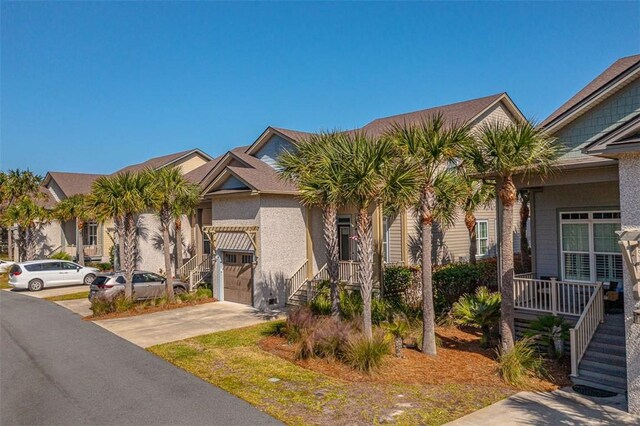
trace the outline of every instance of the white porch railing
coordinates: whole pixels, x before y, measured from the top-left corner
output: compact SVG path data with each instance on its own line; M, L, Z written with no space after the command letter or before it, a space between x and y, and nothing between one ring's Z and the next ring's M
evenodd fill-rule
M212 273L213 258L210 254L205 254L202 258L202 262L189 273L189 291L193 291L199 283L200 284L204 280L207 274Z
M533 272L528 272L526 273L514 274L514 278L521 278L530 279L534 279L535 277Z
M357 284L357 276L358 262L352 261L339 261L339 281L352 285ZM313 278L312 281L318 281L329 280L329 275L326 263L318 272Z
M291 278L287 279L286 284L287 300L291 299L291 298L307 281L308 267L309 261L305 260L301 267L293 274Z
M190 259L179 268L175 276L181 279L186 279L190 274L198 265L198 260L197 256L194 256Z
M592 294L574 328L570 328L571 364L571 376L578 376L578 366L599 324L603 322L604 318L604 299L603 295L602 284L597 284L596 289Z
M594 283L585 283L558 281L554 279L548 280L514 277L514 308L540 312L546 312L557 316L557 314L578 316L582 315L589 300L598 289L598 285Z

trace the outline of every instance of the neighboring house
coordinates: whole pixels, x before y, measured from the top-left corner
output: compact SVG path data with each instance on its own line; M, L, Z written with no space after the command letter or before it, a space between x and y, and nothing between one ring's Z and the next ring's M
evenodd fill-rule
M627 394L630 412L640 413L640 297L638 290L640 275L640 255L637 248L640 228L640 55L619 59L540 124L567 149L559 159L558 171L545 179L536 176L519 179L518 188L528 189L531 194L531 235L533 273L515 279L515 299L518 329L541 312L562 315L576 327L571 331L572 375L574 382ZM619 238L620 229L630 231Z
M164 269L164 259L162 253L162 239L157 215L150 212L139 215L138 224L139 230L137 268L157 272ZM43 181L42 190L48 195L44 206L52 210L57 203L70 196L77 194L89 194L94 180L103 175L95 174L48 172ZM197 148L168 155L153 158L141 163L128 166L113 173L115 175L125 172L130 172L174 166L179 167L188 179L195 182L189 175L197 176L197 171L208 166L213 158ZM63 223L54 220L40 227L37 258L45 258L58 251L64 251L75 257L76 253L77 229L75 221L67 221ZM113 221L109 220L104 223L92 221L85 224L83 239L85 260L104 262L109 261L109 254L115 238ZM182 221L183 239L181 246L182 257L188 259L193 248L191 226L191 218L184 216Z
M215 295L220 299L252 305L258 307L279 306L304 297L307 281L326 276L326 261L320 208L306 208L299 203L296 186L282 180L278 172L277 158L281 153L309 135L304 132L268 127L251 146L233 149L217 160L202 180L204 202L199 207L195 227L204 231L204 236L196 236L198 257L192 261L192 267L215 259L213 275ZM474 130L490 121L510 122L524 118L506 93L376 120L359 129L371 136L379 136L395 123L413 123L439 113L449 122L469 122ZM418 263L416 247L419 243L414 212L403 211L393 218L384 218L381 208L372 209L374 242L376 248L374 280L379 282L384 263ZM355 231L356 210L344 206L339 212L336 230L339 236L339 246L341 279L354 284L357 266ZM469 238L461 214L455 228L443 231L437 228L434 234L437 246L433 257L438 262L456 261L468 258ZM480 257L492 254L497 238L494 209L483 209L478 212ZM518 238L514 246L519 247Z

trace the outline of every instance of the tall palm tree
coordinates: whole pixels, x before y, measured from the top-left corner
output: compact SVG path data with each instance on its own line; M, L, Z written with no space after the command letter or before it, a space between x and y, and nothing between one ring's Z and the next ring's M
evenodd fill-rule
M76 194L64 199L56 205L53 215L61 222L75 220L77 238L76 245L78 262L84 266L84 252L83 233L86 222L91 219L90 209L87 203L87 197L82 194Z
M501 313L500 328L502 351L506 353L513 349L515 337L514 322L513 277L514 270L513 249L513 208L517 198L517 191L514 182L514 175L519 174L525 177L534 173L544 176L551 172L560 150L555 139L529 121L508 124L492 123L483 126L475 143L468 146L467 157L481 174L496 176L496 191L501 203L501 228L500 232L501 266Z
M323 232L330 285L330 296L332 304L331 312L333 316L339 316L339 295L338 291L339 275L339 247L337 230L336 226L338 209L343 203L343 191L344 171L336 149L337 143L346 136L338 131L316 133L296 144L293 150L285 152L278 159L282 177L286 180L295 184L299 190L299 198L305 206L318 207L322 210L323 224Z
M522 271L530 271L531 269L530 250L527 232L527 225L530 214L530 191L527 189L518 190L518 197L521 203L519 212L520 220L519 224L520 240L520 264Z
M200 201L200 189L198 185L193 184L192 190L175 200L172 210L174 219L175 233L175 253L176 258L175 267L176 272L183 266L182 233L182 217L185 215L192 215Z
M475 212L480 208L489 206L495 199L495 192L493 186L485 183L483 180L474 178L467 172L462 172L461 178L461 182L464 187L464 196L462 206L465 216L465 224L468 230L470 243L469 248L469 264L476 264L477 246L477 235L476 231L477 221Z
M125 298L131 299L133 295L133 286L132 282L133 274L136 264L137 220L138 215L148 208L151 204L149 187L151 183L149 173L143 172L125 172L114 176L101 176L93 184L89 203L96 214L96 218L103 222L112 218L114 221L115 231L118 236L119 249L121 264L125 273Z
M363 331L367 338L372 339L371 302L373 283L374 249L373 242L371 209L375 206L398 210L414 203L419 183L419 176L416 164L409 159L400 158L400 149L391 139L376 139L367 137L364 133L356 133L339 140L337 145L339 161L343 164L344 174L344 201L357 209L357 221L356 226L358 261L358 276L363 302Z
M17 242L19 257L19 261L26 261L35 259L36 239L39 224L45 223L49 218L49 212L35 201L27 195L26 195L13 200L13 203L5 210L0 218L2 225L7 227L17 225L18 229L17 233L18 235Z
M175 299L172 281L171 243L170 238L170 228L177 215L181 215L186 205L193 205L199 199L199 187L185 179L180 169L176 167L169 167L156 170L149 170L147 174L149 179L148 196L152 207L158 215L162 232L164 259L166 273L165 292L171 301ZM181 244L176 235L176 246ZM181 255L181 249L177 249L177 256Z
M423 336L422 351L427 354L436 355L435 324L435 315L433 298L432 267L431 249L432 245L432 228L438 204L438 181L450 180L450 170L461 149L469 141L469 127L465 124L445 123L442 115L438 114L430 117L414 125L410 124L396 125L389 131L388 136L404 148L407 156L413 159L419 164L421 185L419 191L419 213L421 229L422 254L421 258L423 291ZM442 190L440 195L446 195Z

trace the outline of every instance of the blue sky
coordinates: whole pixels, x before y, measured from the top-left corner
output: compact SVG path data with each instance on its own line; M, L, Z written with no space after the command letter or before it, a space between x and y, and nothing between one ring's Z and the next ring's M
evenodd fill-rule
M501 2L343 3L91 2L1 2L1 64L0 169L29 168L43 175L47 170L104 173L160 155L198 147L215 156L235 146L252 143L268 125L304 130L359 127L376 118L507 91L526 116L542 119L618 58L640 53L640 2Z

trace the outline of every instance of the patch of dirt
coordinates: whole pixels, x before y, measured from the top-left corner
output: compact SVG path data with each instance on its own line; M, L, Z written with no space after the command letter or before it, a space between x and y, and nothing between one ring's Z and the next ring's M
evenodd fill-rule
M129 317L169 310L215 302L219 301L215 298L207 298L194 301L187 301L187 302L167 304L160 306L143 306L142 304L124 312L114 312L97 317L91 316L87 316L83 318L84 320L93 321Z
M294 346L287 343L285 338L273 336L267 337L260 342L260 347L264 350L290 361L302 367L351 382L426 384L436 385L451 384L478 385L502 388L510 388L499 376L497 366L495 350L480 347L480 335L474 330L451 327L437 327L436 334L442 340L435 357L425 355L415 349L403 348L402 357L388 356L383 367L374 374L361 373L336 360L313 358L306 360L294 360ZM548 368L553 380L532 379L527 382L526 390L550 391L569 384L567 364L549 362Z

